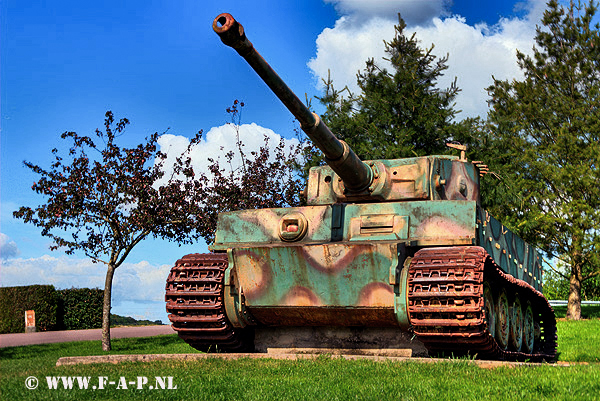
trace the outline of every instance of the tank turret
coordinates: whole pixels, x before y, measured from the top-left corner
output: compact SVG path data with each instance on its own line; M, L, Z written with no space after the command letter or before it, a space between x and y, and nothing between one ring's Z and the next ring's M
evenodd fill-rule
M220 37L223 43L235 49L248 63L289 110L299 121L304 132L323 153L328 166L313 168L309 175L306 194L308 204L313 205L363 201L381 201L459 199L477 200L479 195L479 175L477 169L463 158L459 159L452 156L442 156L388 160L362 161L345 142L338 139L316 113L311 112L290 89L253 46L246 36L243 26L227 13L222 13L213 20L213 29Z
M318 116L309 111L251 45L241 25L229 14L220 14L213 22L213 30L245 59L300 122L302 129L324 154L327 165L312 168L309 173L306 206L220 212L211 253L186 255L175 263L167 279L166 292L167 311L173 327L190 346L207 351L304 352L345 353L396 356L436 354L475 356L479 358L542 361L556 358L556 323L553 310L542 293L542 270L538 253L480 206L479 175L488 171L481 162L467 162L464 145L448 144L461 152L460 157L440 155L388 160L361 161L344 142L337 139Z

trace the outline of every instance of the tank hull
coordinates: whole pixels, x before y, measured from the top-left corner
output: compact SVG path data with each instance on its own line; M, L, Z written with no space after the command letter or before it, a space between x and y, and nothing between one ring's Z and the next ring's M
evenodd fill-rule
M167 307L174 327L187 342L201 349L218 348L225 351L254 350L265 352L269 347L290 348L295 344L311 344L314 349L329 343L345 349L407 349L419 356L426 347L430 353L468 354L490 359L551 360L556 356L556 331L552 309L539 290L541 273L536 252L471 201L423 201L317 206L232 212L220 216L214 254L185 256L173 269L167 285ZM186 286L185 278L201 277L214 258L219 260L220 272L217 287L208 285ZM302 218L304 234L292 242L282 240L281 235L289 215L295 224ZM210 337L217 327L228 333L223 341ZM209 312L194 310L194 305L213 304ZM199 291L192 303L184 299L192 291ZM348 341L338 341L349 330L354 330ZM212 293L219 294L217 302L205 300ZM210 319L203 314L214 315L217 308L218 319ZM396 338L396 345L390 348L390 338ZM189 266L199 271L190 275ZM517 333L509 336L512 325ZM307 334L317 330L322 334ZM406 338L416 338L413 343Z

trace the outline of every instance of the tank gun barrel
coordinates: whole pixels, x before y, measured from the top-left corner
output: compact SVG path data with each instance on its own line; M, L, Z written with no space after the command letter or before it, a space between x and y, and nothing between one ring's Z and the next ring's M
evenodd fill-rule
M370 167L359 159L346 143L337 139L317 114L311 112L290 89L272 68L254 48L253 44L246 37L243 26L236 21L229 13L223 13L216 17L213 23L213 29L220 37L223 43L231 47L241 55L290 111L299 121L302 129L313 142L323 153L327 162L343 181L348 190L357 192L367 189L373 181L373 173Z

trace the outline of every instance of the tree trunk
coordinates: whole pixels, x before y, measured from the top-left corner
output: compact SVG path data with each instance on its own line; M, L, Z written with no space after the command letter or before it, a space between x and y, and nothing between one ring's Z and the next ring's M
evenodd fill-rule
M571 271L570 280L570 284L568 301L566 318L570 320L581 320L581 283L582 279L581 270L581 265L575 263L572 267Z
M103 304L102 329L102 351L111 351L110 325L111 297L112 284L115 268L112 264L109 264L107 270L105 282Z

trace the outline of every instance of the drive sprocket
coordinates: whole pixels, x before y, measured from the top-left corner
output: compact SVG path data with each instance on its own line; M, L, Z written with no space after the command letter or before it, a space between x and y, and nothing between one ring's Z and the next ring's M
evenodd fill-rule
M245 352L252 351L252 331L233 327L226 315L224 301L224 278L228 263L227 253L209 253L207 254L189 254L178 260L170 272L166 286L166 307L173 329L178 332L179 337L195 348L207 352Z

